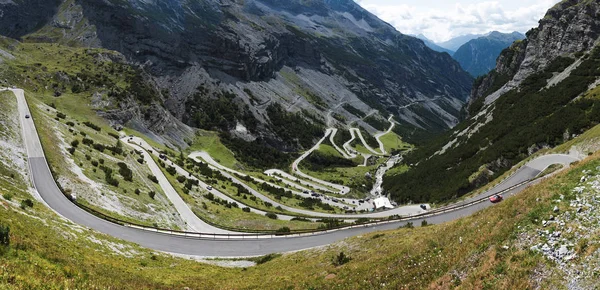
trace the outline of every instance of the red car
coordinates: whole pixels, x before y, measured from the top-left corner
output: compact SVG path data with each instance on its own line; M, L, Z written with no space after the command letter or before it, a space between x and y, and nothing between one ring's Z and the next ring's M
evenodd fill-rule
M489 198L490 202L494 203L498 203L498 202L502 201L503 197L501 196L503 195L497 194L495 195L494 195Z

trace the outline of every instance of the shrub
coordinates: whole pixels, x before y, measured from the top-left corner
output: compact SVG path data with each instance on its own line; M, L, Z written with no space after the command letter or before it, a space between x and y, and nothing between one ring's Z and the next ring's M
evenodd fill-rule
M71 147L67 149L68 152L73 155L74 154L75 154L76 149L73 147Z
M188 179L184 176L179 176L176 178L179 183L183 183Z
M271 219L277 219L278 217L276 214L268 212L268 213L265 214L265 216Z
M148 194L151 199L154 199L156 194L154 191L150 191Z
M67 116L63 113L59 112L57 112L56 117L60 119L65 119L66 117Z
M74 140L70 143L72 147L76 147L74 148L78 147L79 143L80 143L79 140L75 139L77 140Z
M125 181L132 182L133 177L133 173L131 169L128 168L127 164L123 163L124 162L120 162L117 164L119 167L119 174L123 177Z
M92 139L84 138L82 141L83 144L86 145L90 146L94 144L94 141Z
M9 201L11 200L13 196L12 194L7 192L8 193L5 193L2 195L5 200Z
M73 122L69 121L65 123L67 124L67 125L71 127L73 127L75 124Z
M344 254L344 252L340 252L337 256L334 257L332 262L334 266L338 267L339 266L343 265L351 261L351 258Z
M177 172L175 168L176 167L170 166L165 170L170 174L170 175L175 176Z
M106 148L105 146L101 144L95 143L94 145L93 143L93 148L98 151L102 153L103 153Z
M119 135L111 132L109 132L108 135L116 139L119 139Z
M91 163L94 167L98 167L99 164L98 161L94 160L92 160Z
M34 205L32 200L30 199L26 199L21 202L21 206L19 206L23 209L28 208L26 207L32 208L33 206Z
M98 126L88 121L87 121L83 123L85 125L90 128L91 128L96 131L100 132L101 130L102 129Z
M282 227L278 229L275 231L278 233L290 233L291 231L292 230L288 227Z
M156 176L152 175L148 175L148 179L155 183L158 183L159 182Z
M248 207L244 207L243 209L242 207L242 211L246 212L250 212L252 210Z
M10 227L8 226L0 225L0 245L8 246L10 243Z
M136 188L134 192L136 195L140 195L141 191L140 190Z
M403 227L405 228L409 228L410 229L414 228L414 226L412 222L407 222Z
M421 227L423 227L428 226L428 222L425 220L424 219L421 223Z

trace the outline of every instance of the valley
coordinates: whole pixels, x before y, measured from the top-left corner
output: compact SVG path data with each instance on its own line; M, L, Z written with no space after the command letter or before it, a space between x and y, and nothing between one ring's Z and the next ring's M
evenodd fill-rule
M600 135L600 3L581 0L558 1L527 34L493 32L482 35L462 35L438 46L424 36L407 36L362 7L365 3L348 0L244 0L154 1L128 0L0 1L0 288L17 289L459 289L596 289L599 275Z

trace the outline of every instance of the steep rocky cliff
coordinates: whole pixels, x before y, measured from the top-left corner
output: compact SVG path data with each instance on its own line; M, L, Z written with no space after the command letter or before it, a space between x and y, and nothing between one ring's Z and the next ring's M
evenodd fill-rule
M276 102L288 110L314 116L324 122L330 109L350 120L358 119L340 105L348 103L367 114L376 108L384 116L390 113L411 126L436 131L449 129L458 123L463 105L467 102L472 80L449 55L433 52L419 40L403 35L350 0L316 0L308 1L244 0L155 1L129 0L65 0L45 26L25 37L30 41L49 41L103 48L119 51L130 61L137 64L153 77L164 96L164 104L172 114L189 125L199 127L198 113L208 109L202 107L206 98L214 99L225 92L242 108L246 108L260 124L253 126L249 116L237 117L226 126L231 132L247 140L268 136L277 139L270 127L267 108ZM359 120L360 125L371 131L375 129ZM236 130L238 124L252 130Z
M472 75L476 77L486 74L495 68L497 58L504 49L512 45L513 42L523 39L525 36L518 32L508 33L502 33L495 31L486 35L470 41L463 45L453 54L453 58L459 62L463 68Z
M597 1L581 0L565 0L556 5L548 11L544 18L540 20L539 27L533 29L527 33L527 38L524 42L516 44L504 51L498 60L495 70L474 86L471 97L472 102L485 96L485 104L492 103L503 94L520 85L522 81L535 72L543 69L558 57L568 54L581 53L591 50L597 43L600 33L600 5Z

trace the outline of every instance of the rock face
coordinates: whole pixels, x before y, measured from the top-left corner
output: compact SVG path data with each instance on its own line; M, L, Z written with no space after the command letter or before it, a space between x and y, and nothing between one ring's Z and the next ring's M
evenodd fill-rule
M525 36L517 32L507 34L494 31L485 36L471 40L462 46L454 53L453 58L459 62L463 68L472 75L476 77L487 74L490 71L495 68L497 59L501 52L518 40L522 40Z
M173 115L192 126L194 112L186 106L200 85L206 89L205 94L210 95L215 92L230 91L236 95L236 102L248 105L255 118L263 124L269 123L264 111L270 103L279 103L291 111L309 111L324 121L329 109L350 119L357 119L351 113L344 110L340 103L350 103L366 114L376 108L384 116L390 113L406 124L430 130L445 130L458 124L462 107L468 100L472 79L450 56L432 51L416 38L403 35L350 0L314 0L308 1L244 0L153 1L141 0L68 0L61 4L55 16L41 29L27 37L31 40L48 40L65 43L107 48L121 52L130 61L140 65L155 78L157 84L168 93L164 103ZM367 123L360 123L369 130L374 131Z
M474 86L471 97L471 102L485 95L487 104L493 102L504 93L518 86L524 80L534 72L541 70L558 57L563 55L589 51L595 46L600 35L600 4L596 1L575 0L561 1L548 11L546 15L539 23L539 27L533 29L527 33L527 38L523 42L515 44L501 54L498 60L495 70ZM496 86L493 92L488 91Z
M57 13L61 0L29 0L25 1L13 0L0 0L0 35L17 38L32 32L44 25Z
M498 59L496 69L484 77L477 79L472 92L472 101L469 107L469 118L443 138L437 140L406 157L407 164L417 164L405 173L384 178L384 188L399 201L425 202L448 200L469 192L496 178L516 164L542 148L550 148L560 145L576 136L585 132L600 121L600 111L589 109L600 105L600 99L595 97L600 81L600 48L598 39L600 35L600 3L596 1L581 0L577 1L563 1L550 9L538 27L528 32L525 40L516 42L502 53Z

